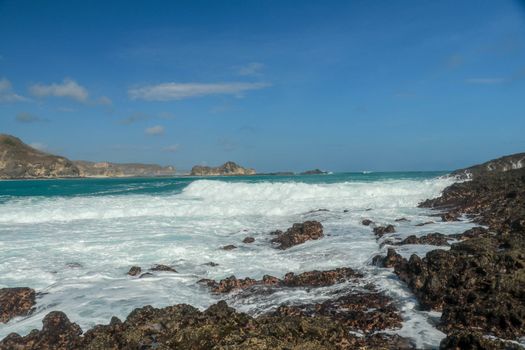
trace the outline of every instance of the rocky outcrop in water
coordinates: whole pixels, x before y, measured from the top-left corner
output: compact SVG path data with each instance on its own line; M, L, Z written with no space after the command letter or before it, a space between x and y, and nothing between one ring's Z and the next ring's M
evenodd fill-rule
M456 237L465 240L451 246L450 251L436 250L429 252L423 259L413 254L408 261L391 254L388 265L393 266L400 279L406 282L420 302L422 308L442 311L440 328L450 336L441 343L444 348L462 345L471 348L491 348L490 344L485 347L483 340L478 337L464 336L468 333L492 334L502 338L515 340L525 335L525 169L508 170L503 168L474 176L472 181L454 184L445 189L441 197L423 202L420 206L438 209L454 215L465 214L479 224L487 225L489 229L479 228L471 229Z
M154 164L126 163L94 162L84 161L75 161L73 162L79 170L79 175L82 177L146 177L169 176L174 176L177 170L172 166L162 166Z
M33 289L25 287L21 287L17 288L6 288L0 289L0 323L6 323L15 316L25 316L31 314L31 313L36 302L36 293Z
M320 170L321 169L315 169L306 171L300 173L300 175L323 175L328 174L328 172Z
M65 158L49 154L36 149L26 144L19 139L10 135L0 134L0 179L19 179L69 177L79 177L79 169L69 160Z
M350 279L363 278L362 274L350 268L337 268L337 269L325 271L310 271L297 274L290 272L285 275L283 279L268 275L263 276L262 280L257 280L250 278L238 279L234 276L231 276L218 282L210 279L203 279L198 282L207 285L213 293L228 293L237 290L243 290L255 286L290 287L324 287L336 284Z
M190 176L212 176L243 175L256 175L256 170L249 168L245 168L233 162L229 161L218 167L200 166L194 166L191 171Z
M280 249L287 249L296 245L301 244L309 240L316 240L324 237L323 228L322 224L317 221L307 221L303 223L297 223L295 224L285 232L279 231L275 231L271 233L278 236L270 241L270 242L279 244L277 248Z
M66 315L61 312L53 311L44 318L42 331L35 330L24 337L14 334L10 334L0 342L0 349L25 349L29 350L48 349L189 349L197 350L222 349L272 350L277 349L314 349L318 350L345 349L409 349L413 348L407 340L398 336L381 333L366 333L365 337L349 334L348 329L351 324L358 328L382 330L392 325L398 326L400 318L393 315L383 321L377 322L378 318L367 312L367 302L361 299L354 300L340 300L338 305L325 305L313 316L282 312L264 315L254 318L230 308L223 300L201 312L192 306L181 304L158 309L148 306L136 309L123 322L114 316L109 325L98 325L83 334L79 326L70 322ZM387 300L371 296L369 304L389 308ZM346 304L354 309L348 315L344 315ZM371 319L373 326L368 325L367 319ZM363 324L359 323L359 319L365 320Z

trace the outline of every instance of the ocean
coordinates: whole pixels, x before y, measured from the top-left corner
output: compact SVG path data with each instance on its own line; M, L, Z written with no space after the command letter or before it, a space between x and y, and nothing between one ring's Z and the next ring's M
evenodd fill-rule
M185 303L204 309L222 298L238 310L257 315L271 310L281 303L302 303L326 300L335 290L363 287L352 282L324 288L288 289L266 295L259 294L243 298L235 294L216 296L196 281L203 278L221 279L229 276L259 278L266 274L281 277L286 273L349 267L365 273L362 284L371 283L395 299L404 319L404 328L392 332L413 338L419 347L436 347L444 336L435 326L440 313L416 311L416 299L389 269L380 269L370 264L376 254L386 252L387 246L381 247L370 227L361 225L362 219L370 219L380 224L395 224L397 233L386 236L403 238L412 234L421 235L433 232L460 233L474 225L466 221L442 222L428 209L416 208L419 201L437 196L455 180L445 176L446 172L415 172L375 173L371 172L302 176L267 176L200 178L192 177L0 181L0 287L30 287L40 292L35 311L30 317L12 319L8 324L0 324L0 339L12 332L26 334L33 328L41 329L41 319L52 310L62 310L85 331L96 324L107 324L113 315L123 319L135 308L150 304L156 307ZM323 224L326 237L283 250L272 248L270 231L285 230L294 223L317 219ZM130 266L137 265L146 270L154 264L172 265L179 273L157 272L147 278L134 278L127 275ZM422 256L436 247L424 245L406 245L395 248L404 257L416 254ZM253 244L241 243L247 235L256 238ZM220 248L229 244L237 245L237 249L226 251ZM437 222L420 227L414 225L428 221ZM215 267L204 265L210 262L218 263ZM403 217L410 221L394 222Z

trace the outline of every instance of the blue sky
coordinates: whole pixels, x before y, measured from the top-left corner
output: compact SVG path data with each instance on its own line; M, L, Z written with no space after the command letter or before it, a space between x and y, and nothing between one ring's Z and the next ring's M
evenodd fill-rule
M301 170L317 167L335 171L386 170L431 170L454 169L510 153L525 151L525 5L518 1L424 1L48 1L0 0L0 132L13 134L38 147L74 159L171 164L182 170L197 164L217 165L231 159L260 171Z

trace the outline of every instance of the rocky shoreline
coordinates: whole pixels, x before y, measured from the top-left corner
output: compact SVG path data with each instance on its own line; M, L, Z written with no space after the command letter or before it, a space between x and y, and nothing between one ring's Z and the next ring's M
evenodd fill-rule
M254 317L237 311L221 301L202 311L189 305L181 304L158 309L150 306L135 309L124 321L114 317L108 325L98 325L84 332L62 312L53 311L44 318L42 330L34 330L25 336L12 333L0 341L0 349L387 349L412 349L417 347L410 340L393 334L402 324L401 312L390 297L373 285L364 283L364 273L347 267L324 271L290 272L281 277L265 275L261 280L232 276L219 281L204 279L198 282L217 296L234 294L239 298L290 290L296 288L313 289L336 285L337 289L330 298L319 302L274 305L276 309ZM402 223L417 226L429 223L415 224L404 218L380 226L367 219L361 223L370 228L370 233L388 247L386 256L376 256L371 262L381 268L390 268L404 282L417 298L420 310L432 310L442 312L438 328L448 336L440 344L441 349L519 349L525 335L525 169L508 169L503 171L477 172L471 181L455 183L444 190L440 197L422 202L421 207L436 210L441 221L454 221L463 216L480 225L459 234L447 235L437 232L395 240L396 226ZM0 291L0 322L6 322L13 317L30 315L34 308L36 292L29 288L5 288ZM294 224L285 231L270 232L269 242L273 248L283 250L310 240L325 238L322 223L315 221ZM397 247L408 244L424 244L451 248L431 250L424 258L413 255L407 260L396 252ZM145 273L137 265L130 269L129 278L138 278L156 271L178 273L172 266L155 265Z

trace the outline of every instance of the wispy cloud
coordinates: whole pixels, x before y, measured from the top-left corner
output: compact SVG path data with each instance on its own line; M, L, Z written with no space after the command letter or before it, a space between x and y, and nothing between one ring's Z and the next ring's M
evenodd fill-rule
M40 98L49 96L70 98L79 102L87 102L89 94L86 88L80 85L75 81L71 79L67 78L61 83L53 83L49 85L39 84L35 84L30 87L30 92L35 96Z
M160 125L156 125L156 126L149 127L145 129L145 133L152 136L156 135L160 135L164 134L165 130L165 128L164 127Z
M41 118L32 114L25 112L20 112L22 113L18 113L15 118L16 121L22 123L30 123L43 122L47 120L42 118Z
M246 91L262 89L272 85L268 83L245 83L241 82L219 83L178 83L172 82L129 89L128 94L131 99L140 99L150 101L161 101L180 100L188 98L222 94L223 95L233 95L241 98Z
M242 76L256 76L261 75L262 71L265 67L264 64L257 62L253 62L239 68L238 70L238 74Z
M500 84L506 82L506 79L504 78L469 78L465 80L466 83L471 84L481 84L485 85Z
M172 113L168 112L161 112L157 114L149 114L141 112L134 112L129 116L120 120L119 121L120 124L125 125L130 125L135 123L136 122L155 119L170 120L176 119L175 118L175 117Z
M171 145L163 148L164 153L165 152L174 153L178 151L179 149L180 148L178 144L174 144L176 145Z
M3 79L0 79L0 102L18 102L25 101L28 99L18 94L17 94L13 91L11 82L5 78L1 78Z
M107 106L112 106L113 102L112 101L109 97L105 96L101 96L96 102L97 104Z

